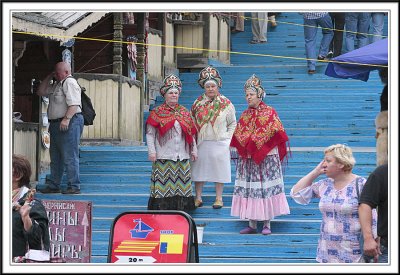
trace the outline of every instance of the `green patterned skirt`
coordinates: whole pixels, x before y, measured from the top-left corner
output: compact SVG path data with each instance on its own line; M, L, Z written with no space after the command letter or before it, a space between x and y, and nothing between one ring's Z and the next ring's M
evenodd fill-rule
M148 203L148 210L176 210L189 211L195 209L194 200L192 193L192 186L190 166L190 162L188 159L175 161L171 160L165 160L161 159L153 163L152 170L150 192L150 197Z

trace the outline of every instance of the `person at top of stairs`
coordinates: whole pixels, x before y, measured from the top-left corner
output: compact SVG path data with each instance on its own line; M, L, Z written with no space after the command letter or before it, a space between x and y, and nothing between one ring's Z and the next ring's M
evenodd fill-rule
M244 32L244 12L238 12L236 13L231 13L231 15L233 19L233 23L234 23L233 27L231 27L231 30L233 33L238 32Z
M146 122L147 127L146 131L146 135L148 147L149 160L153 162L152 169L151 180L150 197L148 201L148 210L176 210L189 211L195 209L194 200L192 193L191 169L189 158L193 161L197 159L197 150L195 138L196 129L189 112L186 108L178 104L178 100L182 89L182 84L179 78L174 75L168 75L164 80L163 86L160 89L160 93L165 98L165 102L151 111L150 115Z
M252 22L251 26L252 32L252 39L250 42L251 44L266 43L267 41L267 35L268 17L268 13L258 12L252 12L251 14L252 18Z
M316 71L316 62L315 57L319 60L325 60L328 54L330 44L334 34L332 29L333 27L331 18L327 12L312 12L308 13L299 13L303 15L304 29L304 34L306 54L307 60L308 70L308 74L314 74ZM322 27L322 32L323 36L320 44L319 53L317 58L316 50L316 35L318 30L318 26Z
M268 21L271 25L271 27L275 27L277 26L276 17L278 14L279 13L274 13L270 12L272 13L268 13Z
M191 112L193 118L197 129L198 160L192 163L192 178L195 182L196 194L196 198L195 203L196 207L201 207L203 203L202 200L202 190L205 182L215 182L216 192L216 199L213 205L214 210L223 207L222 193L223 191L223 183L227 183L231 182L231 164L229 146L236 124L235 108L228 98L219 93L219 89L222 85L222 80L218 70L209 65L200 72L198 82L201 87L205 89L205 93L198 97L192 105Z
M237 169L232 201L231 216L240 216L240 219L249 219L249 226L240 231L241 234L248 234L257 233L257 221L264 221L264 226L262 232L265 235L271 234L270 225L270 220L276 216L291 214L284 190L283 175L280 162L285 160L287 156L287 143L289 139L275 110L263 102L265 95L265 91L261 84L261 80L253 74L246 82L244 86L245 94L248 105L248 109L244 111L240 118L232 139L231 144L238 154Z
M345 40L345 44L346 52L353 51L356 47L356 43L358 40L358 48L364 47L369 44L369 30L371 18L371 13L365 12L345 12L345 27L346 31Z
M304 205L309 204L312 198L320 198L319 207L322 214L322 220L316 260L321 263L356 263L362 261L362 253L360 239L362 235L358 212L359 197L366 181L365 178L352 173L355 162L351 148L342 144L336 144L328 147L324 150L325 157L312 171L298 181L292 188L290 194L293 199L298 203ZM376 211L374 212L373 230L376 238L377 226ZM316 182L312 182L324 173L327 177Z

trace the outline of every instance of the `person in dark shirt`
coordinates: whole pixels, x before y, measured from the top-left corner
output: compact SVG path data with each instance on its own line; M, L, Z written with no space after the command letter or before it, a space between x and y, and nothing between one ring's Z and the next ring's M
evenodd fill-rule
M388 109L388 69L386 68L384 68L379 70L379 75L381 80L384 85L380 98L381 112L383 111L387 111Z
M374 257L374 262L384 263L388 263L388 164L384 164L376 168L369 176L360 196L359 205L359 217L364 239L364 254L371 257ZM371 231L372 213L372 209L377 207L378 211L378 221L377 228L378 238L374 239Z
M33 198L34 191L28 188L31 174L31 166L28 160L24 157L20 155L13 155L12 160L12 246L12 252L13 262L25 262L25 255L28 249L43 250L49 251L50 240L47 214L45 208L41 202Z
M379 75L383 84L385 85L381 94L380 98L380 102L381 110L377 115L375 119L376 135L376 165L379 166L384 164L388 162L388 68L383 68L379 70Z

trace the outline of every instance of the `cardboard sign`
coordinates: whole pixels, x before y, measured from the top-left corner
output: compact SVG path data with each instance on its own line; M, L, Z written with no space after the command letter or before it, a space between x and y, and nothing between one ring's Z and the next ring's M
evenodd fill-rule
M50 258L59 258L68 263L89 263L91 255L91 240L92 206L91 202L87 201L41 200L46 209L49 222L50 244Z
M185 216L178 214L124 213L117 217L112 230L112 242L110 242L111 252L109 262L114 263L132 264L145 263L184 263L188 262L189 256L189 252L191 228L190 222Z

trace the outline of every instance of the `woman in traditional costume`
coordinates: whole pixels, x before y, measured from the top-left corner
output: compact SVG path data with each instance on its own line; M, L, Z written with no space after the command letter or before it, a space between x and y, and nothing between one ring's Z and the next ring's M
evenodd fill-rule
M281 163L287 158L287 147L288 137L280 120L275 110L262 101L265 96L265 91L261 84L261 80L254 75L246 81L244 87L248 109L243 112L240 118L232 139L231 144L233 148L232 152L237 154L237 169L232 201L231 215L249 220L249 226L240 231L241 234L250 234L257 233L257 221L263 221L264 225L261 233L265 235L271 234L270 220L277 216L290 214L290 212L284 189L283 175Z
M216 190L216 198L212 208L217 209L223 207L222 192L223 194L223 183L231 183L231 165L229 145L236 126L235 108L228 98L219 93L219 89L222 85L222 80L218 71L210 65L201 71L199 75L198 83L206 91L202 95L198 97L192 105L191 112L197 131L198 160L192 163L192 178L195 183L196 195L195 205L200 208L203 204L202 197L202 190L205 182L214 182Z
M195 209L192 191L191 167L190 160L197 160L197 150L195 138L196 129L189 112L186 108L178 104L178 100L182 90L182 84L179 78L174 75L169 75L164 79L164 83L160 90L161 95L165 98L165 102L150 112L150 115L146 122L147 127L146 134L148 149L149 160L153 162L152 169L150 195L148 206L148 210L176 210L189 211Z

